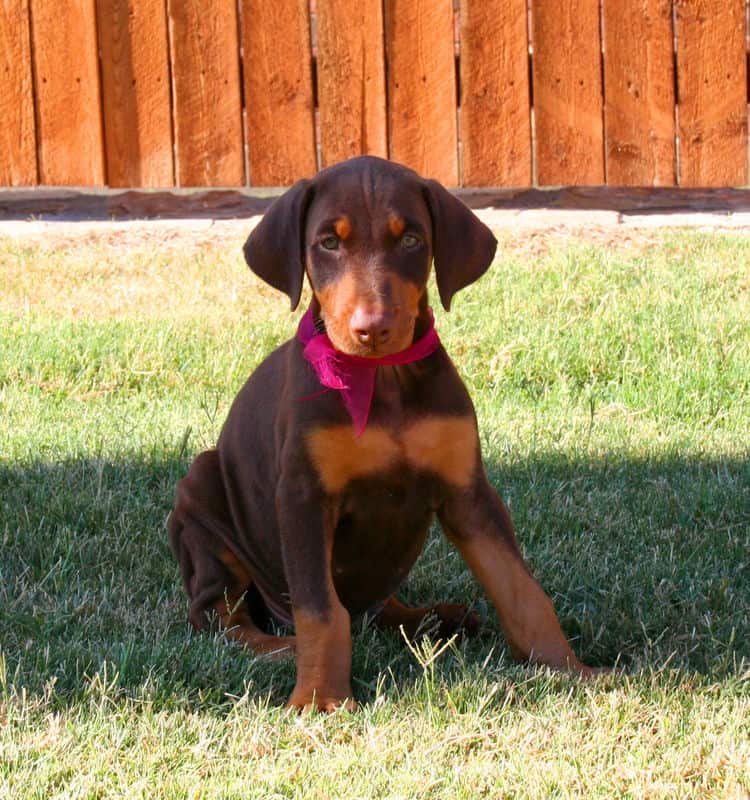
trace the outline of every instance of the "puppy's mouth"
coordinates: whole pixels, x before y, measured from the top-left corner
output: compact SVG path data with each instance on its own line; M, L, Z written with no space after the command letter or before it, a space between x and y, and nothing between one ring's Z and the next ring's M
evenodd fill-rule
M391 328L386 336L370 333L366 335L358 334L349 323L338 323L334 320L328 319L323 324L324 331L328 336L336 350L346 355L365 358L379 358L394 355L408 348L413 342L415 323L414 319L405 319L395 328Z
M338 350L348 355L374 359L394 355L408 348L411 342L407 342L402 345L397 343L393 344L367 346L363 345L346 348L348 349L341 348L334 344Z

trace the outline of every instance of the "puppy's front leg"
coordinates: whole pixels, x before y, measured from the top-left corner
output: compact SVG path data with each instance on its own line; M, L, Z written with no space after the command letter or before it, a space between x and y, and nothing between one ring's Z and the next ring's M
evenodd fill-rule
M295 687L287 703L288 708L304 709L314 707L321 711L332 711L341 706L354 710L356 706L351 688L351 664L352 648L350 615L338 598L331 575L331 559L336 512L332 502L313 489L305 486L305 478L298 475L296 479L282 480L277 495L277 507L285 572L289 588L295 629L297 677Z
M439 515L445 533L456 546L494 605L514 659L528 660L560 669L568 669L585 675L597 672L578 661L563 633L552 603L530 572L521 555L508 511L480 468L476 479L469 488L452 496L444 506Z

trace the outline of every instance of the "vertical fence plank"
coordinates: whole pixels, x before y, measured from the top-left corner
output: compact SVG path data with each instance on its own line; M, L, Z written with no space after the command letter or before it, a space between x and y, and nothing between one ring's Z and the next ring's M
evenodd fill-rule
M0 184L98 185L108 177L112 185L168 185L174 181L167 49L171 56L178 177L181 185L238 185L245 181L236 0L216 0L208 11L202 0L168 0L171 45L167 48L163 0L68 0L64 12L51 0L0 0ZM542 185L600 183L670 185L675 173L671 4L676 14L680 184L687 186L744 185L748 182L746 0L603 0L605 90L602 94L599 0L531 0L537 183ZM385 153L451 185L459 182L452 4L450 0L382 0L344 0L318 0L322 156L325 164L362 152ZM314 119L308 0L241 0L250 161L253 184L285 184L315 171ZM525 58L525 0L462 0L462 118L464 183L518 185L530 182L527 77ZM104 105L102 110L97 47L97 11ZM388 64L388 110L386 106L384 54Z
M582 184L587 185L602 184L605 179L603 152L603 138L599 0L532 0L533 86L536 138L537 180L540 185Z
M470 186L527 186L532 182L530 111L528 69L527 0L465 0L462 4L461 47L461 117L463 184Z
M210 4L197 0L169 0L170 50L173 80L174 123L177 154L177 175L180 186L235 186L244 184L244 155L243 148L237 10L235 0L215 0Z
M255 186L282 186L316 173L316 157L308 0L242 0L243 67L247 121L250 183Z
M614 0L604 0L604 51L606 167L607 183L613 185L675 185L675 152L673 38L671 0L635 0L627 4Z
M686 186L743 185L747 183L747 79L744 0L676 0L677 66L679 105L680 155L680 184Z
M318 39L318 90L320 113L322 167L359 154L369 154L387 157L387 134L383 16L381 0L317 0Z
M455 186L458 182L456 94L454 54L453 11L451 0L385 0L386 49L389 68L388 75L390 154L393 159L406 164L422 174L436 179L449 186Z
M36 150L28 0L0 0L0 121L0 186L17 186L32 185L37 182Z
M108 182L110 186L171 186L174 182L166 14L163 0L97 0L98 32L101 55L102 85L105 143Z
M31 0L32 38L40 183L63 185L102 185L105 179L94 0L68 0L63 11L55 0Z

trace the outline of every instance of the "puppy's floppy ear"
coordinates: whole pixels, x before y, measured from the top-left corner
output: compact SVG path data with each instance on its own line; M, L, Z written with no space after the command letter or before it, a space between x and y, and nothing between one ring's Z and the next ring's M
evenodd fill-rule
M243 249L245 259L253 272L276 289L286 293L290 297L292 311L296 309L300 299L304 276L304 250L305 220L312 194L312 181L304 179L299 181L273 203L248 238Z
M451 194L437 181L427 180L425 184L425 194L432 221L433 254L437 284L442 305L448 311L454 294L482 276L489 266L496 250L497 242L489 228L483 223L459 200Z

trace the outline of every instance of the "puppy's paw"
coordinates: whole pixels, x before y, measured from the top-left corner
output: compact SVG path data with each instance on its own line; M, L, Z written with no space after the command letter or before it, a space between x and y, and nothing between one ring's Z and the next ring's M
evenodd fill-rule
M615 674L616 670L612 667L591 667L579 662L579 665L575 671L576 671L579 677L585 680L592 680L601 677Z
M479 615L464 604L439 603L433 607L432 611L439 623L435 634L435 638L446 639L456 634L463 636L474 637L478 632L481 624Z
M313 688L296 686L286 705L286 709L301 712L307 712L313 710L320 712L331 713L342 708L350 712L356 711L358 706L350 689L348 693L342 693L326 691L319 691Z

